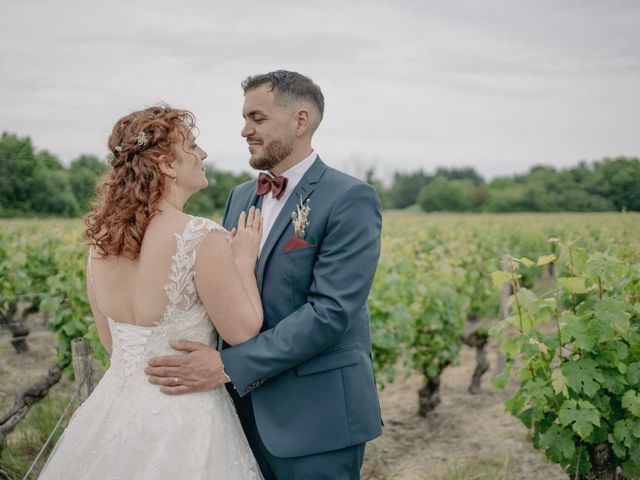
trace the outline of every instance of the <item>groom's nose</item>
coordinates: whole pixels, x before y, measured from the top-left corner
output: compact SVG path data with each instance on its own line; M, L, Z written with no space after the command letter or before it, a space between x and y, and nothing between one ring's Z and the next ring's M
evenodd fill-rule
M241 136L245 138L246 138L255 133L254 129L246 124L245 125L241 131Z

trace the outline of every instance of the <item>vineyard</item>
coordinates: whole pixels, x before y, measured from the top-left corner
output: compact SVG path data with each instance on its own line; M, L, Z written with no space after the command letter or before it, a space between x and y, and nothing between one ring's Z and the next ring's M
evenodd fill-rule
M433 476L433 469L414 470L413 476L402 476L384 449L394 448L388 438L423 442L411 447L426 457L437 450L435 440L424 439L424 430L440 431L454 372L463 372L464 391L458 399L482 399L487 408L497 403L522 425L522 446L565 478L595 479L640 478L640 214L610 214L429 215L406 212L388 212L383 226L383 250L370 298L373 355L387 432L369 448L364 473L369 478L498 478L495 472L510 471L499 466L485 477L478 476L478 468L466 475ZM0 477L21 479L43 441L33 430L35 415L44 416L42 404L55 416L59 410L59 395L46 395L47 390L71 393L70 345L73 338L86 337L93 346L96 364L108 364L97 337L85 294L86 248L81 240L81 221L17 221L0 221L0 355L2 359L0 401ZM7 419L23 391L41 378L26 373L21 385L8 385L4 365L22 365L49 379L49 384L36 395L21 396L30 412L13 427ZM384 410L395 401L409 405L411 416L401 422ZM534 472L527 477L525 465L500 478L541 478ZM43 364L43 350L56 348L53 365ZM478 413L470 409L457 423L469 421ZM33 438L31 449L24 447L25 438ZM448 460L455 461L459 452L451 450Z

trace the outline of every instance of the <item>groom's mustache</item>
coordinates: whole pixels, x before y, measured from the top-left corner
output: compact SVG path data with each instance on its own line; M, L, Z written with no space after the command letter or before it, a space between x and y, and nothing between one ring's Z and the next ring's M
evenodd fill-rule
M247 137L247 143L260 143L261 145L262 141L259 138L253 137Z

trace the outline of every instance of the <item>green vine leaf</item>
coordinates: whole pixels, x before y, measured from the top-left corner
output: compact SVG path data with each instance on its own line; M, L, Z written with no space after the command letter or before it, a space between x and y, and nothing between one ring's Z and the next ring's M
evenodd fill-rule
M628 390L622 397L622 406L636 417L640 417L640 396L637 392L633 390Z
M492 273L492 280L494 287L499 288L500 288L506 283L510 282L511 278L511 274L508 272L500 271L496 271Z
M551 376L552 380L552 386L556 394L562 394L565 398L569 398L569 394L567 384L567 380L566 378L560 369L554 369Z
M558 283L567 290L571 293L578 294L582 294L587 292L584 278L578 277L563 277L558 279Z
M573 430L584 440L587 440L593 431L594 426L600 426L600 414L593 404L585 400L565 400L562 405L559 412L558 418L562 426L572 426Z
M521 263L526 267L529 268L536 264L530 259L526 257L522 257L517 260Z
M556 255L552 254L551 255L541 256L538 258L537 263L538 266L542 266L556 261Z
M578 394L583 393L592 398L600 387L599 383L603 381L604 377L595 361L590 359L583 359L573 363L565 363L562 368L565 376L567 378L569 387Z
M564 463L564 460L572 459L575 453L575 444L573 440L571 431L561 427L560 425L554 424L540 436L540 447L545 450L548 456L553 460L559 463Z

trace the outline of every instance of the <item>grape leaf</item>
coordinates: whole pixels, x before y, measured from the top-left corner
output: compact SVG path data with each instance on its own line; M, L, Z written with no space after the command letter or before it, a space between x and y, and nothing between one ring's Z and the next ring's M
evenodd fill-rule
M589 329L587 324L581 320L581 318L570 312L563 312L560 321L565 324L560 331L565 342L573 337L575 346L586 351L591 351L595 345L596 339Z
M539 266L546 265L556 260L556 256L553 254L545 256L540 256L537 261L537 265Z
M638 384L640 381L640 363L636 362L628 365L627 378L632 385L634 384Z
M554 390L556 394L562 394L566 398L570 397L569 396L567 385L567 380L566 378L560 369L554 369L551 376L552 380L552 385Z
M558 279L558 283L566 289L571 293L579 294L586 293L587 291L584 278L578 277L562 277Z
M604 380L602 372L598 369L597 364L594 360L588 359L583 359L575 362L569 362L564 364L562 368L565 376L567 378L569 387L578 394L584 392L587 396L592 397L599 389L599 383Z
M511 280L511 274L508 272L501 271L497 271L492 273L492 277L493 285L497 288L501 287L503 285Z
M554 424L540 436L540 446L547 451L549 457L559 462L563 459L570 459L574 456L575 450L575 445L570 431L556 424Z
M590 436L593 431L593 426L600 426L600 415L597 409L589 402L585 400L565 400L560 409L558 416L559 421L563 426L567 426L571 425L573 429L579 436L585 440Z
M530 259L526 257L522 257L518 259L518 261L528 268L536 264Z
M633 431L633 427L632 423L628 420L621 420L615 423L614 428L613 434L616 440L617 440L621 443L628 448L630 448L634 441Z
M628 390L622 397L622 406L634 415L640 418L640 396L637 392L633 390Z

